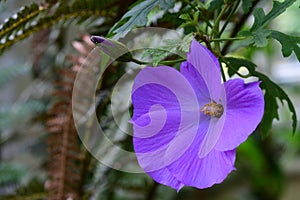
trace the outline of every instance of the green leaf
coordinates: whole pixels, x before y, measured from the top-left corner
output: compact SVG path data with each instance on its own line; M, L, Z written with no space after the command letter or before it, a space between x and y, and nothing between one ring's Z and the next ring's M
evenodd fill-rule
M250 45L252 44L257 47L265 47L268 43L268 39L271 33L271 31L269 30L263 29L259 29L253 32L247 31L242 31L237 35L244 37L248 37L248 39L244 41L246 43L243 45Z
M214 11L220 9L223 4L224 4L224 0L215 0L211 1L211 2L209 6L208 11Z
M244 13L248 13L249 12L252 5L252 1L250 0L242 0L242 8L244 12Z
M252 33L252 41L254 45L254 46L259 47L265 47L268 43L268 38L271 32L268 30L260 29Z
M110 33L120 33L128 31L135 27L141 26L145 26L147 24L148 18L148 14L157 6L159 6L162 10L166 10L173 7L174 5L174 0L145 0L136 5L123 16L119 22L118 22L111 28ZM127 19L129 20L124 23L125 24L121 24Z
M277 40L281 44L282 48L282 53L284 57L286 57L290 56L293 51L295 51L294 52L300 62L300 49L298 45L300 44L300 37L287 35L278 31L272 31L270 35L273 38Z
M253 63L245 59L239 58L230 57L226 57L221 59L222 62L225 63L228 68L228 74L230 77L234 75L238 71L240 67L244 67L243 66L247 68L249 72L251 72L255 71L255 68L257 66Z
M41 13L45 11L45 8L41 7L39 7L39 5L35 3L30 4L32 5L26 6L21 8L19 12L15 14L11 17L6 20L4 24L1 24L1 27L0 38L8 40L10 36L12 36L11 37L15 35L17 31L16 29L25 28L25 26L33 20Z
M292 102L288 96L280 86L279 86L271 80L265 75L259 72L254 72L253 75L259 78L262 82L260 85L261 89L265 89L265 111L261 124L262 136L264 137L268 136L268 133L270 129L274 118L279 119L278 110L277 99L279 99L283 105L284 101L286 101L289 109L292 114L292 125L293 133L295 133L297 125L297 118L296 111Z
M189 14L187 13L183 13L185 14L182 14L178 17L181 19L188 21L192 21L192 20Z
M265 100L264 116L260 124L262 135L263 138L267 137L270 129L272 125L273 119L279 119L278 110L279 106L277 100L278 98L282 104L286 101L289 109L292 114L292 125L293 133L295 133L297 125L297 120L296 111L291 100L281 87L275 83L265 75L259 72L255 71L256 65L250 61L241 58L225 57L226 58L221 58L221 62L225 63L228 68L228 72L229 76L231 76L237 73L240 67L246 67L248 70L250 75L253 76L258 77L261 82L260 87L265 90L264 98Z
M285 0L283 3L276 1L273 2L273 8L266 16L262 8L259 8L255 9L253 14L254 16L254 23L251 29L251 31L254 31L264 27L272 20L284 12L287 8L293 4L296 0Z

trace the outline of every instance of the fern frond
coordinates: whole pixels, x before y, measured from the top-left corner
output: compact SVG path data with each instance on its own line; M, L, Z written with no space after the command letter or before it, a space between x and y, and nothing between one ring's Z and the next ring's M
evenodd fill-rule
M26 6L21 8L19 12L15 14L10 18L3 24L1 25L2 27L2 29L0 33L0 38L10 39L7 37L12 37L14 31L18 31L19 30L24 29L28 22L29 22L38 15L46 10L46 7L39 6L38 4L34 3L30 4L32 5Z
M54 105L50 111L52 117L47 121L49 136L47 141L49 154L48 165L50 178L47 189L51 192L49 200L69 199L67 198L79 199L81 176L80 172L81 168L82 155L80 149L79 138L78 138L73 119L71 101L73 87L72 86L76 73L72 70L63 70L61 74L63 79L58 83L59 87L53 96L59 100Z
M66 2L61 2L57 5L55 10L53 14L49 14L50 8L54 8L54 6L47 6L47 3L43 6L34 3L29 6L25 7L18 13L12 17L7 20L2 26L1 24L3 30L0 33L0 55L6 49L16 43L43 29L51 27L56 24L62 23L71 20L79 19L83 21L91 17L100 16L107 17L111 17L116 16L112 8L107 9L112 2L105 0L98 1L94 0L76 0L70 5Z

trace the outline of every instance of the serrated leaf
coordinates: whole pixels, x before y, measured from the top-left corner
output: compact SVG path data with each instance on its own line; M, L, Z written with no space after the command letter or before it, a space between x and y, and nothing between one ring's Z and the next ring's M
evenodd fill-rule
M242 31L238 34L239 36L248 37L248 39L244 41L247 43L244 45L248 45L252 44L257 47L265 47L268 43L268 39L271 33L271 31L269 30L263 29L259 29L253 32L247 31Z
M284 101L286 101L289 109L292 114L292 125L293 133L295 133L297 125L297 118L296 111L292 102L288 96L280 86L279 86L271 80L265 75L259 72L254 72L253 75L259 78L262 82L260 85L262 89L265 89L265 110L262 122L261 123L262 136L264 137L268 136L268 133L271 127L273 119L279 119L278 111L278 107L276 99L278 98L281 102L283 105Z
M147 24L148 18L148 14L157 6L158 6L163 10L165 10L173 7L174 5L174 0L145 0L136 5L123 16L119 22L118 22L111 28L110 33L116 33L125 32L132 29L133 28L139 26L144 26ZM126 20L124 19L129 19L125 23L120 26L120 22Z
M252 38L252 40L254 44L254 46L259 47L265 47L268 43L268 38L270 34L270 31L268 30L260 29L252 33L253 40Z
M244 13L248 13L249 12L252 5L252 0L242 0L242 8L244 12Z
M224 0L212 0L209 6L208 11L212 11L222 8L220 7L224 4Z
M247 68L249 72L251 72L255 71L255 69L256 65L248 60L240 58L229 57L226 57L221 59L221 61L225 63L228 68L228 74L230 77L234 75L238 71L240 67L244 67L243 66Z
M282 48L282 53L284 57L286 57L290 56L292 52L294 52L300 62L300 49L298 45L300 44L300 37L287 35L278 31L272 31L270 35L273 38L277 40L281 44Z
M273 8L266 16L262 8L259 8L255 9L253 14L254 16L254 23L251 29L251 31L254 31L264 27L265 26L272 20L284 12L287 8L293 4L296 0L285 0L283 3L276 1L273 2Z
M226 57L221 59L222 62L225 63L228 68L228 73L230 77L237 72L240 67L246 67L251 75L259 78L261 82L260 87L265 90L264 98L265 102L264 115L260 125L261 131L264 138L267 136L272 125L273 119L279 119L278 108L279 108L277 100L278 98L283 104L286 100L289 109L292 114L292 124L293 134L296 130L297 124L297 118L295 109L292 102L288 96L284 91L284 90L265 75L259 72L255 71L256 65L250 61L240 58Z

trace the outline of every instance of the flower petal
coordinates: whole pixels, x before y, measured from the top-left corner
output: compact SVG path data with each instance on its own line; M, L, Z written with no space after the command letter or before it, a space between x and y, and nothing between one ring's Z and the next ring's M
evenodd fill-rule
M191 138L190 144L181 144L178 148L182 149L180 156L188 148L197 132L197 124L199 124L200 112L197 97L192 87L186 79L175 69L165 66L154 68L146 67L138 74L133 85L132 98L134 109L134 114L132 119L134 131L134 147L139 162L142 168L147 172L152 172L164 168L167 164L163 159L165 151L174 137L178 137L178 135L183 135L188 131ZM187 126L190 124L195 124L192 126Z
M134 108L134 113L132 118L134 134L134 145L136 153L142 153L150 151L154 151L166 145L174 138L179 127L181 115L180 114L180 106L178 101L175 96L170 90L163 86L156 84L147 84L136 89L132 96L132 100Z
M188 62L183 62L180 67L180 71L183 76L187 79L192 86L197 95L200 106L201 107L202 107L211 100L210 97L208 89L204 80L197 69L190 63Z
M168 166L168 168L173 175L186 186L191 186L196 187L201 189L209 187L214 184L222 182L233 169L234 171L235 154L235 150L223 152L218 151L214 149L206 156L200 159L198 155L199 144L202 141L203 137L207 130L208 123L204 123L199 129L196 137L193 143L185 153L177 160Z
M242 79L233 79L225 82L225 86L227 99L227 106L225 122L224 127L218 142L215 147L217 150L224 151L234 149L247 139L250 134L254 131L261 120L263 115L264 109L264 99L262 91L259 86L259 82L256 82L245 84Z
M222 92L221 77L220 70L220 66L218 61L216 57L205 47L199 43L194 39L193 39L191 43L190 51L187 55L187 61L193 65L199 72L203 78L206 84L210 94L210 98L216 101L220 100L220 95Z
M148 173L155 181L161 184L163 184L171 187L179 191L184 185L173 176L167 168L162 168L164 169L156 170L158 171L148 172Z

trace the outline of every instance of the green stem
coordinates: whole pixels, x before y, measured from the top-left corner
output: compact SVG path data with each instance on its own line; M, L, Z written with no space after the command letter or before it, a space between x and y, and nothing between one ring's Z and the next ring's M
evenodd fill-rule
M222 18L226 11L229 7L229 4L226 4L221 11L219 15L218 15L213 27L212 31L211 36L216 36L216 37L218 36L218 32L219 24Z
M168 60L159 62L158 65L170 65L185 61L187 59L181 58L183 59L172 60ZM132 58L131 62L133 62L137 64L144 65L148 65L153 66L153 63L149 62L146 62L138 60L134 58Z
M220 62L220 66L222 78L225 83L226 81L226 77L221 63Z
M233 15L236 11L239 5L241 0L238 0L235 5L233 9L232 9L225 22L219 33L218 37L221 37L222 34L226 28L229 23L229 22Z
M243 40L247 38L248 37L236 37L234 38L218 38L212 39L210 40L214 42L217 41L221 42L224 41L230 41L239 40Z
M188 0L184 0L185 4L186 2L190 7L191 5L191 8L195 11L200 11Z
M225 4L225 5L217 17L213 27L211 35L211 39L217 38L219 34L219 24L227 9L230 7L229 4ZM220 45L219 41L215 41L215 47L217 56L220 57L221 55Z
M174 64L185 61L187 59L181 58L183 59L171 60L167 61L169 60L165 61L163 61L158 64L163 65L169 65Z
M138 60L134 58L133 59L132 57L131 62L133 62L137 64L143 65L147 65L150 64L150 63Z

